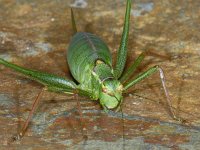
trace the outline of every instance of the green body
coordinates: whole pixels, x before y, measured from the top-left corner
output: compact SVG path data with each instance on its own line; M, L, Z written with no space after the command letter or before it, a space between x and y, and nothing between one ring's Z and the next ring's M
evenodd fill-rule
M110 84L116 84L117 80L116 82L114 76L114 71L112 67L112 57L110 52L107 46L104 41L95 35L90 33L82 32L77 32L72 38L67 53L67 61L72 75L77 81L79 83L78 88L81 89L85 90L90 93L91 93L91 97L94 101L105 95L102 95L102 90L104 86L105 82L110 82ZM112 108L117 106L118 102L116 101ZM121 96L116 96L120 98ZM115 91L115 95L117 95L116 93Z
M67 55L67 61L71 72L74 78L81 84L85 82L86 78L88 78L88 75L91 76L91 74L94 69L97 60L101 60L106 64L111 67L112 63L112 59L111 54L106 44L99 38L93 34L84 32L78 32L73 36L68 48Z
M101 59L104 63L110 67L112 63L111 56L110 52L106 44L99 38L93 34L84 32L78 32L73 36L68 49L67 54L67 61L71 72L73 76L80 84L84 84L84 83L89 81L85 79L91 78L91 75L93 70L96 65L96 61Z

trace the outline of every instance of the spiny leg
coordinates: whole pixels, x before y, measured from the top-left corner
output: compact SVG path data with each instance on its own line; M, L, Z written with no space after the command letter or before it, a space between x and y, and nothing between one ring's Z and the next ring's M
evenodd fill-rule
M49 90L53 91L52 90L54 89L48 87L44 87L40 92L36 98L33 104L30 112L29 113L28 117L25 122L22 129L21 130L18 135L13 137L11 142L13 142L21 139L24 135L26 131L32 117L34 112L35 112L36 108L38 105L44 91ZM79 94L86 96L90 95L91 94L86 91L79 89L67 89L70 91L66 92L65 90L65 93L70 94L75 94L75 96ZM60 91L56 91L54 92L58 92ZM73 92L71 91L74 90ZM61 90L60 92L62 92Z
M18 135L13 137L13 141L20 140L24 135L26 131L32 117L34 112L35 112L35 110L38 105L44 91L45 90L47 89L45 88L43 88L38 95L35 100L33 104L30 112L29 113L28 117L25 122L22 129L21 130Z
M171 113L173 118L176 120L181 121L179 122L183 122L183 120L179 117L177 117L172 107L171 99L169 95L168 91L166 87L165 78L162 68L158 66L155 66L140 74L134 79L125 84L124 87L123 91L125 92L126 90L139 82L144 79L148 77L157 71L159 71L160 75L160 77L164 91L166 98L168 104L170 109L170 113Z
M141 53L133 63L128 69L122 76L120 79L120 82L123 83L130 78L133 73L141 63L145 56L145 52L144 52L142 53Z
M77 31L76 24L74 16L73 9L71 7L71 21L73 29L74 35Z
M114 70L114 74L117 79L121 76L122 72L123 72L126 61L127 55L127 46L128 40L129 28L129 24L131 8L131 0L127 0L126 10L125 19L123 30L120 46L117 53L117 58L116 65Z

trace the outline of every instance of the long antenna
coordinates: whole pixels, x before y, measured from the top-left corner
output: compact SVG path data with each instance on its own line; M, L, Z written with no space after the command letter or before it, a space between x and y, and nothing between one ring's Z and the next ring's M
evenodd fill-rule
M120 107L121 114L122 124L122 133L123 131L122 135L123 145L122 143L123 150L125 150L125 141L124 136L125 138L124 131L125 131L124 124L124 114L122 108L122 104Z

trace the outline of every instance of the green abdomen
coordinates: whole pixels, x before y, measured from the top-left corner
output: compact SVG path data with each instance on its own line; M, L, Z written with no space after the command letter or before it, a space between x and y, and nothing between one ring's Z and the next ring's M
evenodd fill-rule
M86 79L87 80L91 77L91 73L95 65L96 60L102 60L104 63L109 65L110 67L112 63L112 61L111 54L107 46L101 39L94 35L90 33L82 32L78 32L73 36L67 52L67 59L70 70L73 76L79 83L83 83Z

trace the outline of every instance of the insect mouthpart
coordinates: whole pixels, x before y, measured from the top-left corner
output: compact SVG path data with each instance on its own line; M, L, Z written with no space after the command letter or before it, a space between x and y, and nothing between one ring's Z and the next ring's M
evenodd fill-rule
M107 80L103 82L102 87L102 91L100 93L100 97L99 97L101 105L105 108L109 109L113 109L117 108L120 104L122 100L122 91L121 84L120 82L116 80L110 79L111 80Z
M100 95L100 99L99 97L101 105L105 108L110 109L114 109L118 107L121 102L122 98L122 95L118 93L114 95L106 94L108 93L101 92Z

